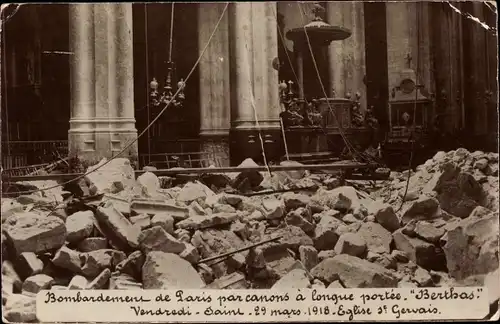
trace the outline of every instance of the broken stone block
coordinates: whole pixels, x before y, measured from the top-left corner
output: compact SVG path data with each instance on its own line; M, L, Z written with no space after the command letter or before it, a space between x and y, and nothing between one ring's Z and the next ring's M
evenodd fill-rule
M299 269L294 269L288 273L276 282L272 287L272 289L279 289L277 290L290 289L311 288L311 284L307 275L306 271Z
M161 226L155 226L151 228L142 231L139 237L140 249L146 254L151 251L162 251L168 253L173 253L178 254L182 252L185 248L185 243L179 241L174 237L166 232Z
M342 212L346 212L355 209L360 206L360 201L358 195L356 191L353 187L346 186L342 186L328 191L320 189L316 193L311 199L319 204L326 206L332 209L338 210Z
M66 220L66 225L67 235L66 240L71 243L75 243L80 241L88 237L92 234L94 227L94 215L92 211L80 211L82 212L77 212L69 216Z
M145 260L145 255L140 251L135 251L129 255L126 259L119 263L116 267L116 271L127 274L139 280L142 269L143 264Z
M439 201L433 197L422 196L418 200L414 201L408 209L404 213L400 222L405 226L409 221L414 220L425 220L435 218L438 211L439 205Z
M2 198L1 209L1 215L2 225L5 220L6 220L11 216L17 213L23 213L25 207L21 204L15 200L8 198Z
M343 254L324 260L311 270L311 274L315 277L325 282L330 283L336 280L340 279L346 288L382 288L397 287L398 280L393 273L383 267L353 256Z
M492 211L486 208L481 206L478 206L474 208L474 209L469 216L469 217L473 217L480 218L488 215L492 213Z
M334 257L334 256L338 254L333 250L322 250L324 251L319 251L318 256L319 263L325 259Z
M177 197L177 201L183 202L187 205L194 201L195 201L203 205L207 197L208 196L212 196L216 194L206 186L199 182L189 182L183 186L179 193Z
M420 221L416 223L415 228L415 234L426 241L433 243L439 243L440 238L445 234L445 233L444 229L434 227L431 223L424 221Z
M107 249L108 247L108 241L106 238L102 237L89 237L91 238L86 238L79 243L77 247L77 249L81 252L89 252L101 249Z
M136 214L143 214L145 213L152 216L158 214L162 213L166 213L172 217L177 221L183 220L189 217L189 208L185 207L178 206L171 202L164 201L146 200L138 200L136 199L131 201L130 207L132 211Z
M107 194L105 194L102 200L105 204L109 206L111 205L117 210L121 213L127 216L131 214L130 203L129 198L125 198L117 195Z
M72 271L70 272L79 273L83 265L83 258L81 254L77 251L72 250L63 245L57 252L51 262L56 266L65 269Z
M88 280L84 277L80 275L75 275L71 280L68 286L68 289L71 290L82 290L87 289L88 284Z
M379 224L369 222L371 223L363 223L357 233L366 242L367 250L377 253L390 253L390 245L392 241L392 237L391 233Z
M433 281L431 276L428 271L420 267L418 267L413 277L413 281L417 283L419 287L432 287L433 285Z
M287 212L293 210L297 209L301 207L306 207L312 199L310 197L304 194L298 194L290 192L287 192L282 195L283 202L284 200L285 209Z
M129 218L131 223L136 226L141 230L147 229L147 228L151 227L151 220L149 215L147 214L140 214L142 215L133 216Z
M97 208L96 218L104 233L114 246L115 246L121 250L127 251L139 247L138 239L140 232L139 228L133 226L131 222L122 214L111 206L107 208L101 207Z
M418 238L413 238L406 235L402 233L402 228L393 233L393 238L395 245L396 249L405 252L409 259L419 265L427 269L431 269L438 270L442 267L445 262L443 257L437 250L434 245L423 240Z
M284 216L285 206L283 201L278 199L263 199L262 203L264 210L264 217L269 220L276 219L280 219Z
M333 217L325 215L320 220L315 229L314 240L314 244L315 248L319 251L324 250L329 250L334 249L340 235L339 234L338 229L343 226L345 227L343 222Z
M373 263L381 266L388 269L397 269L397 261L392 255L384 253L385 254L380 254L372 252L368 252L366 259L367 260Z
M90 282L88 283L87 288L88 289L92 290L93 289L106 289L106 287L108 283L111 276L111 270L107 268L106 268L96 277Z
M126 259L126 255L124 252L110 249L104 250L98 250L86 253L85 256L85 262L82 268L82 273L87 277L95 277L101 273L104 269L108 268L113 269L121 262Z
M324 289L326 288L325 284L321 281L317 279L314 279L311 286L312 289Z
M142 174L137 178L137 182L144 187L145 187L149 195L156 193L159 188L160 190L160 182L158 178L154 173L150 172L146 172Z
M232 222L240 218L240 213L219 213L217 214L213 214L208 216L204 216L190 217L184 220L177 223L176 226L183 229L195 230L213 227L219 225L227 224Z
M224 204L220 204L216 203L213 208L213 213L232 213L236 212L236 209L233 207L229 205Z
M44 266L43 261L39 259L35 253L31 252L24 252L18 257L15 263L15 266L18 271L19 275L24 278L38 274L42 272Z
M215 280L204 288L211 289L247 289L248 287L246 282L245 277L242 273L234 272L230 274Z
M144 289L200 289L205 285L203 281L191 264L175 254L156 251L148 252L142 271L142 280Z
M473 275L484 274L497 269L499 264L498 253L498 236L499 226L498 213L494 213L489 216L481 218L468 218L461 221L459 226L447 232L447 241L443 248L446 258L447 267L451 276L456 279L460 280Z
M261 248L265 251L269 247L276 245L289 249L293 251L298 251L300 246L313 246L313 240L300 228L292 225L286 226L288 227L278 229L266 238L267 239L278 236L282 236L279 240L265 244Z
M236 234L241 238L244 240L248 240L249 236L250 236L250 232L247 224L243 223L238 220L230 224L230 231L234 232Z
M98 192L105 193L111 192L116 186L115 182L122 182L121 186L125 188L131 188L135 183L135 175L133 167L131 165L129 160L125 158L115 158L109 161L105 158L97 164L88 168L86 172L87 173L87 177L95 186Z
M289 225L293 225L298 227L302 229L305 233L310 233L314 232L316 226L301 215L304 213L301 213L301 208L298 209L294 210L293 210L288 213L285 219L285 223Z
M334 251L338 254L348 254L354 256L361 257L366 251L366 243L362 236L352 233L343 233L339 238L335 246Z
M200 260L200 256L198 251L194 246L190 244L184 243L185 247L183 251L179 254L180 257L189 262L193 264L195 264Z
M63 221L57 217L53 216L44 216L34 213L27 212L14 215L7 220L2 229L5 233L10 246L12 246L16 254L19 255L24 252L29 252L40 253L60 248L64 243L66 239L66 227Z
M174 218L170 215L167 213L161 213L154 215L151 221L151 225L152 227L156 226L160 226L161 227L168 233L173 235L174 233Z
M36 313L36 298L33 296L29 296L21 294L12 294L7 297L5 305L3 308L3 316L8 322L15 323L24 323L33 322L37 320Z
M11 261L6 260L2 262L2 287L8 283L11 283L12 288L12 292L17 292L21 291L22 286L22 282L20 277L16 271Z
M339 280L337 280L333 281L333 282L329 284L327 288L330 289L342 289L344 288L340 282Z
M299 254L301 262L308 271L318 264L319 260L318 259L318 251L312 246L300 246L299 249Z
M358 223L359 221L354 215L349 213L350 214L346 214L342 219L342 220L344 223L349 224Z
M23 293L31 293L36 294L40 291L46 289L50 289L50 288L54 282L53 278L44 274L38 274L27 278L23 283L22 288Z
M143 289L143 285L139 282L135 281L135 279L130 276L126 274L114 273L112 273L109 280L109 289L114 290L138 290Z
M398 218L392 207L388 204L377 204L377 207L373 208L376 210L374 214L375 220L387 230L391 233L400 228L400 223Z
M241 238L237 236L234 232L226 230L206 229L207 230L197 231L193 234L191 241L192 245L197 248L202 258L207 258L222 254L245 246L245 244ZM212 267L216 277L220 277L227 274L228 267L238 268L241 263L241 258L243 258L243 263L248 252L234 254L225 260L227 261L216 263Z
M483 170L487 168L489 162L488 161L486 158L483 158L476 161L473 166L474 168L479 170Z
M208 214L204 208L196 201L194 201L189 204L189 216L203 216Z

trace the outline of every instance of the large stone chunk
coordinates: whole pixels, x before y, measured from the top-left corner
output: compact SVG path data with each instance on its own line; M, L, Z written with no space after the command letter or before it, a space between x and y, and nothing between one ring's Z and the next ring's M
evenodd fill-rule
M24 293L31 293L36 294L40 291L46 289L50 289L50 288L54 282L53 278L47 275L43 274L37 274L26 279L23 284L22 289Z
M208 229L200 231L196 231L192 237L191 243L200 253L202 258L207 258L234 250L245 246L245 244L241 238L237 236L234 232L226 230ZM226 274L228 267L237 268L241 266L245 261L246 252L244 253L239 253L231 255L226 261L215 264L212 267L216 276L220 277Z
M411 205L404 213L401 220L402 224L405 225L410 221L414 219L417 220L423 220L435 218L439 208L439 202L436 198L426 196L422 196L417 200L411 203Z
M299 209L293 210L288 213L285 219L286 224L291 225L293 225L301 228L304 232L309 233L313 233L315 228L315 224L310 222L311 221L306 218L308 216L307 213L302 212L308 209L300 208Z
M79 243L77 249L81 252L90 252L95 250L104 249L108 248L108 242L107 238L101 237L90 237L83 240Z
M80 252L76 251L70 249L63 245L57 252L52 260L53 264L61 268L69 270L75 273L79 273L80 272L84 262L84 257Z
M311 284L306 272L302 269L294 269L288 273L280 279L273 285L272 289L279 289L277 290L290 289L311 288Z
M421 221L416 223L415 230L414 230L416 235L421 238L429 242L434 243L438 243L441 237L445 234L445 230L442 228L437 228L430 223L425 221Z
M265 218L270 220L275 219L279 219L283 217L285 212L285 206L283 201L278 199L264 199L262 203L264 210L264 214Z
M142 280L144 289L200 289L205 285L203 281L191 264L177 255L170 253L166 253L158 251L148 252L142 271Z
M110 249L105 249L103 250L98 250L90 252L85 254L85 262L82 268L82 272L85 276L90 277L95 277L99 275L104 269L108 268L112 270L121 262L126 259L126 254L123 252Z
M137 248L138 246L138 239L140 232L140 228L136 227L121 213L111 206L107 207L103 207L99 206L95 216L106 237L110 240L113 246L125 251Z
M402 228L393 233L393 238L396 249L405 252L409 259L418 265L422 266L423 268L437 270L442 270L442 265L445 263L443 255L439 252L438 248L432 244L418 238L410 237L404 234Z
M234 188L242 190L254 188L260 185L264 178L261 172L257 171L243 171L237 175L232 184ZM248 158L242 161L238 167L238 168L255 167L259 165L252 160L252 159Z
M465 218L469 216L472 211L479 203L483 195L483 190L480 184L475 180L474 176L468 173L462 172L460 168L450 163L443 166L443 172L434 189L438 194L437 198L442 209L460 218Z
M143 214L154 215L162 213L166 213L174 218L175 221L183 220L189 217L189 208L175 205L175 203L170 201L147 200L141 199L142 200L136 199L130 203L130 208L134 213L139 214Z
M359 207L361 203L357 193L353 187L346 186L342 186L328 191L324 190L318 190L314 196L312 197L312 201L322 205L328 206L329 208L334 209L345 212L346 211L353 210Z
M400 228L400 223L398 218L392 206L388 204L379 203L375 203L376 207L372 207L374 210L374 215L377 222L390 232L394 232L396 230Z
M307 270L311 270L312 268L318 264L318 251L312 246L300 246L299 249L299 253L300 259L302 263Z
M219 213L206 216L193 216L181 221L176 224L177 228L193 230L203 229L225 224L228 224L240 218L240 213Z
M393 273L383 267L362 259L352 256L346 254L342 254L325 260L312 269L311 273L314 277L326 282L331 283L339 278L346 288L382 288L397 287L398 280Z
M286 192L288 193L283 194L282 198L283 198L286 210L287 211L295 210L296 209L302 207L306 207L309 203L311 199L310 197L304 194L298 194L290 192Z
M266 239L272 237L281 236L281 238L274 243L274 242L269 243L262 246L263 250L267 249L266 248L275 244L292 250L297 252L300 246L313 246L313 240L300 228L296 226L290 225L286 227L278 229L268 236Z
M146 254L152 251L161 251L167 253L173 253L178 254L185 250L185 243L179 241L174 237L168 233L160 226L155 226L151 228L142 231L139 237L139 242L141 250Z
M363 238L367 246L367 250L376 253L390 253L390 245L392 241L392 237L390 232L377 223L367 222L369 223L363 223L358 231L358 235Z
M122 273L125 273L135 278L136 279L140 279L140 276L145 259L145 255L140 251L135 251L129 255L126 259L121 262L116 266L116 270Z
M170 234L174 234L174 218L170 215L167 213L159 213L154 216L151 221L151 226L161 226L166 232Z
M334 251L338 254L346 254L354 256L361 257L365 253L366 249L366 243L362 236L352 233L343 233L340 237L335 246Z
M92 211L80 211L82 212L77 212L71 215L66 219L66 223L67 235L66 240L71 243L75 243L80 241L88 237L92 234L94 227L94 215Z
M206 186L199 182L189 182L182 188L177 197L177 201L183 202L187 204L187 205L194 201L196 201L201 204L203 204L208 196L212 196L216 194L210 189Z
M10 217L6 222L3 228L10 244L18 255L24 252L29 252L40 253L60 248L64 244L66 237L66 227L63 221L57 217L53 216L44 216L34 213L22 213Z
M42 272L44 266L43 261L39 259L35 253L31 252L25 252L20 255L16 261L16 268L18 271L20 276L24 278L38 274Z
M144 187L145 187L149 195L155 194L160 187L160 182L158 178L154 173L150 172L145 172L137 178L137 182L143 186Z
M341 227L345 227L344 223L333 216L334 212L324 212L320 220L315 229L314 240L314 244L315 248L319 251L326 250L333 250L337 241L339 237L338 230Z
M92 166L87 169L87 177L93 184L97 188L98 192L107 193L112 193L117 191L116 188L118 187L126 189L133 187L135 183L135 175L133 167L131 165L129 160L125 158L115 158L111 160L103 159L96 165Z
M492 213L490 216L481 218L471 219L470 218L462 220L459 226L447 233L447 241L443 248L446 256L447 267L451 276L457 279L462 279L472 275L488 273L498 268L499 263L498 254L498 238L499 228L498 213Z

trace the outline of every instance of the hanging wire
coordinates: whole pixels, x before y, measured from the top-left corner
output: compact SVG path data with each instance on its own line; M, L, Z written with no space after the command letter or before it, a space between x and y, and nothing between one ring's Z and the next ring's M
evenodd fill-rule
M148 32L148 25L149 27L148 18L148 12L147 3L144 4L145 30L145 41L146 53L145 57L146 71L146 81L149 81L149 55ZM147 134L148 156L148 166L151 161L151 138L150 129L148 129ZM146 99L147 105L146 104L147 109L147 121L150 125L150 117L151 119L150 110L150 97L148 94ZM149 84L146 84L146 94L150 93L149 92Z
M162 115L169 107L183 88L179 87L172 97L165 105L165 106L159 113L143 131L134 139L115 155L101 165L92 170L85 173L75 178L59 184L45 188L33 190L18 192L18 194L30 194L38 192L43 192L52 189L64 186L75 181L82 179L88 175L98 170L108 164L122 154L136 142L137 142L139 138L146 134L148 130ZM213 30L207 42L194 65L188 74L184 79L186 83L187 82L197 67L207 49L219 26L227 10L229 3L226 3L222 13Z
M398 209L394 212L398 213L403 207L408 191L414 154L414 147L416 139L415 133L416 131L416 112L419 89L418 90L418 86L415 90L415 99L413 109L413 128L410 134L410 139L412 140L411 147L410 155L408 165L408 175L405 187L405 191L400 205ZM415 75L417 86L419 82L420 54L419 56L420 46L420 17L419 13L421 8L421 3L414 3L417 7L415 11L416 13L417 40L416 59L416 68Z

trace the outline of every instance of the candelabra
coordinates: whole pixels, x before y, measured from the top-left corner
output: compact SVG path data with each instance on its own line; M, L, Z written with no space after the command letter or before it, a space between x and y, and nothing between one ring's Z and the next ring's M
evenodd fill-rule
M158 90L159 84L155 77L150 83L151 93L150 92L151 101L152 105L157 107L163 105L167 106L169 105L175 107L181 107L185 99L184 88L185 90L186 85L185 81L181 78L177 85L177 90L173 90L172 83L173 62L168 62L167 75L165 81L165 87L164 85L163 90L160 94ZM174 99L174 93L178 92L177 96Z

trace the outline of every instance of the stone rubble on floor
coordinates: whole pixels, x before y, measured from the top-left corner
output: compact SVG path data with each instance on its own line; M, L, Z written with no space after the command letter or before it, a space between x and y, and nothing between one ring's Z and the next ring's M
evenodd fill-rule
M312 288L425 287L490 283L498 280L498 238L499 234L498 193L498 154L459 150L439 153L410 173L408 192L404 196L408 172L391 172L391 177L380 190L374 191L341 183L332 174L311 174L305 171L276 172L272 177L266 172L246 171L227 175L207 174L180 179L157 177L151 172L145 172L135 180L131 165L127 159L115 159L77 184L72 194L104 194L100 200L92 204L66 205L49 215L50 209L33 203L49 199L41 194L2 200L2 285L4 317L10 321L35 321L34 294L43 289L163 289L192 288L221 289L250 288ZM280 235L278 240L213 261L201 261ZM239 193L294 188L298 191L247 197ZM304 184L317 186L316 192L300 190ZM240 166L252 166L256 163L247 158ZM490 297L498 300L498 289Z

